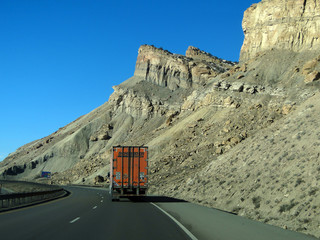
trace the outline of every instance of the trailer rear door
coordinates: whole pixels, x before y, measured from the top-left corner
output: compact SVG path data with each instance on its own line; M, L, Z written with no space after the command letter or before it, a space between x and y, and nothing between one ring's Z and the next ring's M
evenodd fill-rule
M134 188L145 187L147 186L148 170L148 147L141 147L129 146L127 147L113 147L113 170L112 175L114 187L129 188Z

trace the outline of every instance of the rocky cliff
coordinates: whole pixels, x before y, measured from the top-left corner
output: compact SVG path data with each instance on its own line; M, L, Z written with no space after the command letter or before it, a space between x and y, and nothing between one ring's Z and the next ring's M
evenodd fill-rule
M320 209L319 160L318 146L320 145L319 129L320 95L320 49L317 38L313 36L312 28L318 19L318 1L282 1L271 0L260 2L247 10L244 17L245 42L242 48L240 64L220 59L194 47L188 47L185 57L153 46L144 45L139 48L134 76L114 88L114 92L105 104L50 135L21 147L0 164L0 172L3 178L37 179L42 170L53 172L50 182L59 184L80 183L106 184L112 145L148 145L150 154L150 194L165 195L183 199L210 207L220 208L246 217L285 228L310 234L320 237L319 220Z
M320 23L320 0L264 0L257 4L252 5L249 9L245 11L242 24L245 38L241 51L240 61L245 61L255 56L259 53L268 50L274 49L291 50L297 52L319 50L320 46L320 37L319 33Z
M137 139L132 137L138 131L141 144L145 143L142 136L148 131L141 130L146 121L152 120L152 129L158 127L171 117L177 115L181 110L181 103L190 93L200 85L204 85L212 78L230 69L235 63L220 59L193 47L188 47L187 56L173 54L166 50L160 49L153 46L144 45L140 47L134 76L121 84L113 87L114 91L108 102L86 115L65 126L49 136L21 147L15 152L9 155L1 164L0 168L6 178L37 178L43 170L59 173L76 167L90 169L86 171L79 170L82 174L72 173L72 180L82 181L82 176L89 176L103 164L106 166L100 172L106 172L110 152L106 154L113 145L121 144L132 139ZM83 167L91 164L96 167Z
M182 88L186 89L199 86L206 83L209 78L215 77L219 74L229 70L235 63L228 61L219 59L194 47L190 46L186 52L186 56L177 54L173 54L166 50L158 49L153 46L144 45L139 48L134 76L143 78L147 81L154 83L160 86L167 87L171 90L175 90L178 88Z

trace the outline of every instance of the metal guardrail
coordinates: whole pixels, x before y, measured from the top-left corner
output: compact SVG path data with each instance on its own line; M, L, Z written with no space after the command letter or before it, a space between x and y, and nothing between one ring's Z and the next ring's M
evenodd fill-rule
M14 193L2 195L0 195L0 211L20 206L27 205L52 199L63 196L66 192L64 189L60 188L58 189L46 191L33 192L25 193Z

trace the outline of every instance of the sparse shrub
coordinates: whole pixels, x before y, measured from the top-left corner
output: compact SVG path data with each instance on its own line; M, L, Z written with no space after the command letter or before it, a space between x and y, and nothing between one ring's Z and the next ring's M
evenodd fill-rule
M304 192L303 194L300 195L300 199L305 199L306 196Z
M304 182L305 181L301 178L298 178L296 181L295 187L299 186L300 184Z
M316 142L312 145L317 147L318 146L320 146L320 143L319 142Z
M261 197L259 196L255 197L253 197L252 200L253 203L255 208L256 209L260 208Z
M265 220L262 222L267 223L270 221L270 218L265 218L267 219L263 219Z
M219 185L222 185L227 181L223 180L219 182Z
M235 206L234 208L233 206L232 212L238 214L242 208L239 206Z
M287 155L288 157L288 152L284 152L279 158L279 161L286 157Z
M294 200L290 200L292 201L288 204L284 204L280 206L279 212L282 213L290 210L295 206L297 205L297 202L294 202Z
M315 195L318 190L317 188L312 188L309 192L309 196L311 196Z
M293 160L297 157L295 156L297 155L293 154L286 159L289 161Z
M259 187L260 189L261 184L258 183L256 184L252 187L252 191L254 191L258 189Z
M311 221L309 219L305 219L304 218L303 223L309 223Z

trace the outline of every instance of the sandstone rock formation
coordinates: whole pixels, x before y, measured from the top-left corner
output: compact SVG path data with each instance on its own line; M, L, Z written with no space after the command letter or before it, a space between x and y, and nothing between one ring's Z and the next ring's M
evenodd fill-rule
M319 33L320 25L320 0L264 0L257 4L253 4L249 9L245 11L242 25L245 36L245 39L242 47L240 60L245 61L253 57L257 54L264 51L274 49L284 49L299 52L309 50L319 50L320 46L320 37Z
M198 86L200 84L204 84L210 78L214 77L223 72L231 68L235 63L219 59L194 47L189 47L185 56L171 53L165 50L155 48L154 46L142 45L139 50L134 76L143 78L145 80L156 84L160 86L167 87L171 90L175 90L178 88L182 88L186 89Z
M50 135L20 147L0 164L1 177L9 179L38 179L41 170L52 171L51 183L106 184L112 145L148 145L150 153L150 193L180 198L207 206L224 209L256 220L320 237L319 204L320 195L319 174L319 123L320 103L319 98L320 47L315 31L318 23L319 1L264 0L248 9L244 17L245 42L242 49L240 65L217 58L194 47L189 47L184 57L153 46L142 45L139 50L134 76L114 88L114 92L106 103Z

